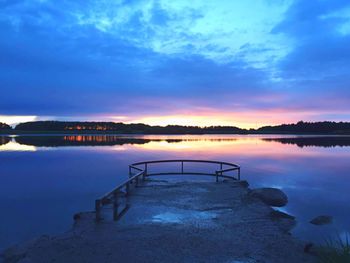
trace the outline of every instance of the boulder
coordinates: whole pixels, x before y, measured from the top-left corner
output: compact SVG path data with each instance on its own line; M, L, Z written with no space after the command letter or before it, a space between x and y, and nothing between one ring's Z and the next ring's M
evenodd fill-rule
M310 223L316 225L324 225L332 223L332 216L323 215L319 215L321 216L318 216L311 220Z
M281 189L273 188L259 188L251 191L250 194L252 196L258 198L268 205L272 206L279 207L285 206L288 202L288 198L285 193L280 190Z

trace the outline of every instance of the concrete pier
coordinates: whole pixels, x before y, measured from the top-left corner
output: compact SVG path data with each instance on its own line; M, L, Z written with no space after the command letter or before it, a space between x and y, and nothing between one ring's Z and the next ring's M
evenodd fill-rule
M113 221L112 214L109 206L104 207L102 212L104 220L96 223L94 212L80 213L75 216L75 222L73 228L66 233L54 237L45 236L24 244L10 248L3 253L4 262L38 263L59 262L177 262L247 262L289 263L314 262L314 258L303 251L304 244L293 237L289 232L295 224L295 220L291 217L276 211L258 199L251 196L246 184L242 181L226 180L217 182L175 181L156 180L148 178L132 191L128 201L131 205L125 215L118 221Z

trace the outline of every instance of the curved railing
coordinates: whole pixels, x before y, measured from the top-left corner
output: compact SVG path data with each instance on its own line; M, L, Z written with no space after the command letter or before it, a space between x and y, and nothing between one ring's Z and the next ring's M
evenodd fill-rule
M219 181L219 177L236 180L240 180L240 166L232 163L227 162L204 160L196 160L182 159L178 160L163 160L139 162L129 165L129 179L124 182L111 191L95 201L96 222L102 219L101 212L102 207L107 204L113 204L113 219L118 220L127 210L130 206L127 199L132 186L137 187L140 180L144 180L146 177L162 175L177 175L181 174L192 175L201 175L214 176L217 182ZM198 172L186 170L185 163L199 163L216 164L218 165L218 169L211 172ZM172 172L163 172L153 173L149 172L151 166L162 163L179 163L180 167L178 171ZM119 202L122 197L126 198L126 203L123 209L119 210L120 203ZM233 171L237 171L237 177L226 174Z

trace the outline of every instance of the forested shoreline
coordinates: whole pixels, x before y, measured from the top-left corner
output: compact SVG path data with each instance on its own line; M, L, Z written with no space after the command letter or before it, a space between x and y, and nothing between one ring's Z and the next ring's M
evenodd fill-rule
M153 126L141 123L131 124L108 122L80 122L50 121L34 121L17 124L14 128L4 123L0 123L0 131L3 133L15 134L28 133L37 133L42 134L49 133L74 133L85 134L89 133L108 134L195 134L343 134L347 135L350 134L350 122L332 122L328 121L322 122L305 122L301 121L294 124L285 124L273 126L266 126L256 129L244 129L234 126L212 126L208 127L190 126L171 125L165 126Z

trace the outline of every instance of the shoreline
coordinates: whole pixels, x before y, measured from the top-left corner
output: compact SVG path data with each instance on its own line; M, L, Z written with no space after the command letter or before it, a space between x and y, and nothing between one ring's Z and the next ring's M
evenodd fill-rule
M200 135L205 135L203 136L212 135L245 135L249 136L256 135L278 135L301 136L323 136L328 137L337 136L350 137L350 132L349 134L339 133L297 133L287 132L255 133L210 133L138 133L108 132L88 131L84 132L78 131L0 131L0 136L22 136L20 135L27 136L54 136L77 135L92 135L90 136L99 135L122 136L168 136L166 135L173 136L177 136Z

